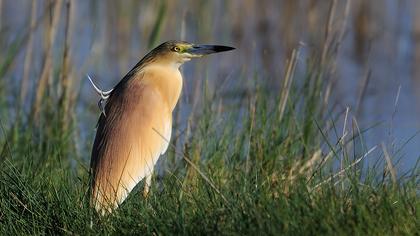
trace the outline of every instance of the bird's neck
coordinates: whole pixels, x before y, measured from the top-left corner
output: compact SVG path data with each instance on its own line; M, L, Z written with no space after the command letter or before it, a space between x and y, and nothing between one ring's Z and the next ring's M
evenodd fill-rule
M145 81L151 84L160 91L162 95L167 102L172 112L176 105L180 95L182 88L182 76L179 70L179 66L174 65L172 66L157 64L146 66L143 70L146 76L142 77L149 81Z

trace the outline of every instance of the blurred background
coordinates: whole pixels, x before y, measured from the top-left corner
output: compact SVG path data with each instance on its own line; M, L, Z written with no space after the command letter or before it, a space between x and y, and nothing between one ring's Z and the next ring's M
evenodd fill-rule
M0 97L2 136L8 137L8 131L19 120L48 124L49 117L40 115L48 106L52 112L60 113L63 126L68 126L79 155L88 163L90 149L94 138L96 122L100 112L97 106L99 98L85 77L88 73L103 90L111 89L150 49L167 40L178 39L196 43L222 44L236 47L235 52L222 54L186 64L183 68L184 78L184 91L175 115L175 140L186 128L187 120L198 114L204 91L214 95L218 104L222 104L220 111L228 113L247 105L239 99L253 92L256 84L262 84L272 96L280 96L288 61L294 49L300 51L295 78L306 78L313 64L325 62L327 53L330 60L328 73L323 75L328 82L326 90L327 107L326 118L335 114L343 115L348 107L350 116L355 119L362 130L369 129L365 134L366 145L370 147L384 142L403 159L398 165L403 169L410 168L419 159L420 151L420 78L420 1L410 0L324 0L259 0L254 1L230 0L179 0L175 1L127 0L118 1L108 0L0 0Z

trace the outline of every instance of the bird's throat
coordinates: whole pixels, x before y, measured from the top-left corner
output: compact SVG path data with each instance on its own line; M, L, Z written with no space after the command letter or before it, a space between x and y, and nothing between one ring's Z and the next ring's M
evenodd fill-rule
M154 86L162 95L167 102L171 113L176 105L181 93L182 87L182 76L178 68L158 65L151 65L146 67L143 71L146 76L142 77L147 79L146 83Z

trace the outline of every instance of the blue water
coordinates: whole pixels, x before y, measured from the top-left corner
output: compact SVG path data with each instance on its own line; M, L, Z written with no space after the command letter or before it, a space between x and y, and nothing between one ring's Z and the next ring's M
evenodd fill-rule
M350 106L349 121L355 118L361 130L380 122L382 123L363 134L368 149L385 142L390 153L403 158L397 165L397 169L406 170L413 166L420 155L420 135L415 135L420 129L420 27L419 23L420 5L416 0L394 1L370 0L353 1L343 41L336 61L337 71L332 77L336 82L333 87L330 104L338 104L335 112L341 111ZM182 121L186 121L191 109L201 96L197 96L205 81L211 90L217 90L222 82L226 91L239 84L245 89L252 85L255 73L276 89L280 86L285 70L286 61L291 51L301 42L305 44L298 68L298 75L304 74L306 56L311 51L318 51L322 49L325 27L329 6L326 1L299 0L295 1L192 1L167 1L167 11L159 37L159 42L171 39L182 39L199 43L216 43L235 46L237 51L218 57L212 57L184 66L184 89L182 97ZM77 118L80 123L80 152L86 152L86 156L94 136L94 129L99 111L96 106L97 98L84 76L88 72L105 90L113 87L118 81L148 50L147 44L161 1L89 1L77 0L72 2L71 50L72 66L72 79L81 92L77 107ZM29 2L24 0L12 1L4 0L2 8L2 23L1 46L5 49L23 33L22 29L27 27L31 11ZM40 74L45 36L42 25L34 33L34 56L31 70L35 75ZM22 76L25 50L21 50L11 69L5 78L17 87ZM59 63L64 37L64 17L62 17L55 45L55 63ZM359 114L356 114L356 106L362 83L369 69L371 73ZM358 34L357 15L365 11L365 34L360 38ZM334 26L339 28L343 18L344 0L338 4ZM42 15L46 5L45 1L38 1L38 16ZM341 131L344 117L340 116L338 126ZM363 2L367 10L360 11ZM353 122L349 122L349 131ZM31 80L32 87L35 80Z

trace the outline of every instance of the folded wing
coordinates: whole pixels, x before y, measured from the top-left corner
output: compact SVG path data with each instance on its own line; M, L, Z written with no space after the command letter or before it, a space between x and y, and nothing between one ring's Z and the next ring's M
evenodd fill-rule
M92 201L97 211L110 211L122 203L129 193L139 181L151 174L159 156L166 151L171 134L171 111L158 89L149 84L145 83L139 78L133 78L122 86L117 85L108 100L104 117L103 113L100 118L92 152L91 166L92 180Z

